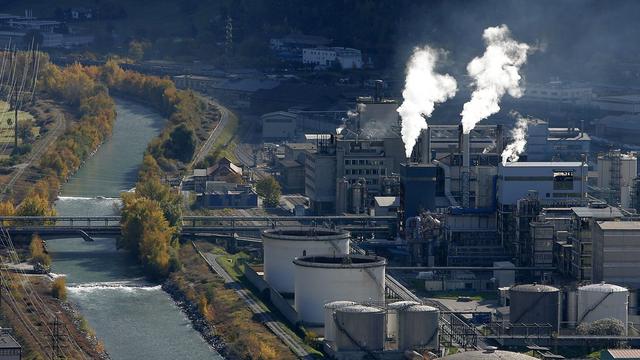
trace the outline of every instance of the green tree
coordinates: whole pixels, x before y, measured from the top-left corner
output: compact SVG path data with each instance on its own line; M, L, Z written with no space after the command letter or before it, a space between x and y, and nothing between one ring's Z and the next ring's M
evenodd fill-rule
M165 157L171 158L186 162L190 161L193 156L196 146L196 139L194 131L190 127L185 124L180 124L173 129L170 134L169 137L165 143Z
M256 191L260 196L264 198L264 204L269 207L274 207L278 205L280 200L281 192L281 188L279 183L273 177L269 176L264 178L257 182L256 187Z

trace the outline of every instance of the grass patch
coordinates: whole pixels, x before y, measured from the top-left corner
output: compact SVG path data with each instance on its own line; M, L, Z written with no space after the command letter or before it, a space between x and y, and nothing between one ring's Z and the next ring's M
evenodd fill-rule
M237 145L239 126L239 119L233 112L229 112L227 123L220 134L215 141L209 154L207 157L210 163L215 163L222 158L226 157L236 164L238 161L234 153L234 150Z

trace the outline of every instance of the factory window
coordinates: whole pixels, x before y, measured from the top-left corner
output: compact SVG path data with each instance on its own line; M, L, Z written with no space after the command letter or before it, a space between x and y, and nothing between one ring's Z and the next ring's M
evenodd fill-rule
M370 175L371 174L369 169L366 169L365 171L365 175Z
M386 175L386 169L381 169L380 172L381 175Z
M553 190L573 190L573 179L574 178L573 171L554 171L553 184Z
M371 172L373 175L377 175L378 174L378 170L376 169L372 169Z
M365 165L365 160L359 160L359 165Z

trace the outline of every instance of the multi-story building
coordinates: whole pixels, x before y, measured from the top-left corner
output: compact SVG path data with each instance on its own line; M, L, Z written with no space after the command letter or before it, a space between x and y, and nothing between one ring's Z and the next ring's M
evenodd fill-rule
M335 139L333 136L328 139L319 140L316 149L309 150L305 157L305 194L309 199L310 205L310 209L315 215L330 214L335 213L336 205L336 182L338 178L336 171L336 156Z
M318 47L316 48L307 48L302 50L302 63L307 64L314 65L325 68L332 66L335 64L339 65L343 69L359 69L363 67L362 55L361 51L357 49L341 47Z
M536 102L579 105L590 105L593 99L593 92L592 87L587 84L564 82L557 80L541 84L527 84L522 100Z
M598 173L597 184L599 192L598 197L613 205L619 205L626 209L632 208L631 197L634 180L638 175L638 171L637 158L635 153L625 154L620 152L620 150L615 150L602 155L598 156L597 161Z
M594 223L593 232L593 282L607 282L636 289L640 287L640 260L640 246L638 246L640 235L640 221L599 221Z

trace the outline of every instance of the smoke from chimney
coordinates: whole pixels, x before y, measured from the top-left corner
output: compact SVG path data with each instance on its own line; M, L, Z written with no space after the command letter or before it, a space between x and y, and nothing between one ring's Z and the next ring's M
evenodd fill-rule
M410 156L422 129L429 127L425 119L431 116L436 103L441 103L454 96L457 91L457 81L448 74L439 74L434 71L439 57L445 53L441 50L437 50L426 46L422 48L416 47L407 65L405 84L403 95L404 100L402 104L397 110L402 119L402 139L405 145L406 158Z
M524 43L519 43L513 39L507 26L503 24L496 27L490 27L484 30L483 37L486 44L486 49L482 57L475 57L467 66L467 71L473 80L474 90L469 101L465 104L461 113L462 117L463 131L468 134L477 123L493 114L497 113L500 109L499 103L504 94L508 93L513 97L518 98L522 96L522 89L520 85L521 77L518 70L526 61L530 46Z
M516 112L511 113L517 118L516 126L511 130L511 136L513 141L506 146L501 155L502 159L502 164L504 165L508 162L514 162L518 161L520 155L524 152L526 145L527 141L526 141L528 125L528 120Z

